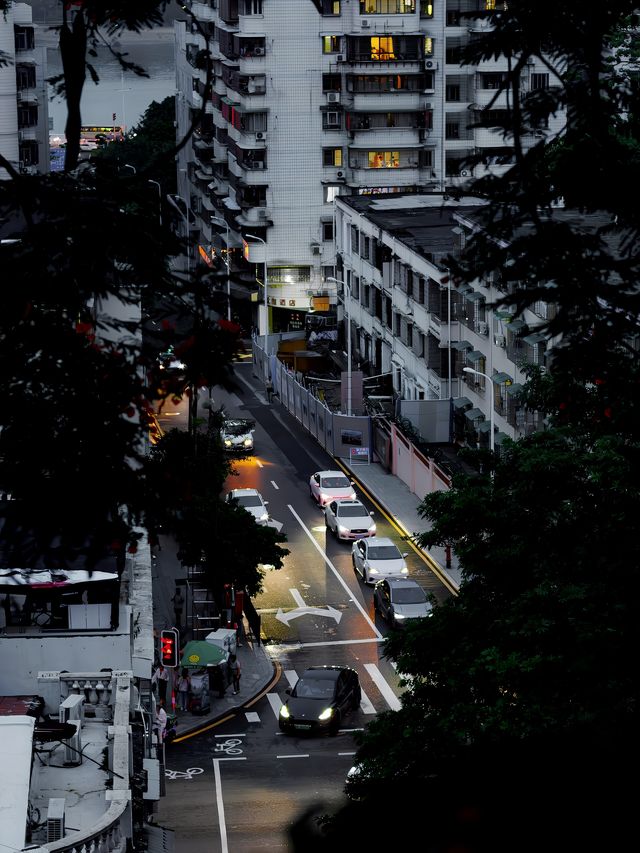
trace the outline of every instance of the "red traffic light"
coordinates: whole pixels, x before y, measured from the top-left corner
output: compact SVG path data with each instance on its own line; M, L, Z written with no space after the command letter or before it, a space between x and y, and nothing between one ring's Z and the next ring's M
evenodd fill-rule
M164 629L161 631L160 650L160 655L161 663L166 667L177 667L179 662L178 658L179 650L179 637L177 629Z

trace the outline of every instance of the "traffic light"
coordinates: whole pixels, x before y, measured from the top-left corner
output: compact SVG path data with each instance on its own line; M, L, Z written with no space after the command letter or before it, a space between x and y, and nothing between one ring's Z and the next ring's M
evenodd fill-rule
M161 632L161 663L166 667L177 667L179 663L178 657L179 651L179 635L177 629L163 629Z

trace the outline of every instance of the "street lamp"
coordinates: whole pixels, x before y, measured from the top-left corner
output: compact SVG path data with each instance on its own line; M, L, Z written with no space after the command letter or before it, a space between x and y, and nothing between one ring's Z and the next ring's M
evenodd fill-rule
M342 280L332 277L327 277L326 281L331 281L343 285L347 295L342 297L343 304L347 321L347 415L351 417L352 411L352 360L351 337L351 319L349 310L347 306L347 299L351 301L351 289L349 284Z
M212 224L224 226L226 230L226 253L225 262L227 269L227 320L231 322L231 309L230 274L230 266L229 243L229 226L226 221L213 216L211 216L210 220Z
M493 453L495 447L494 440L494 412L493 399L490 402L490 449ZM477 375L483 377L490 383L492 382L491 377L485 373L468 367L464 367L463 372Z
M188 214L191 213L191 209L184 198L177 193L172 195L167 195L167 199L170 203L182 216L185 222L186 237L187 245L187 273L190 277L191 267L191 250L190 227L190 222ZM173 200L176 199L180 199L184 206L184 210Z
M265 356L267 356L268 340L268 305L267 282L267 253L266 242L263 238L249 234L245 234L246 237L262 242L264 247L264 270L263 274L264 290L264 310L265 314L264 319L264 348Z
M132 165L128 164L124 164L121 168L131 168L135 176L137 173L137 169Z
M162 199L161 186L159 182L151 179L147 179L149 183L156 185L158 193L159 205L159 225L162 226Z

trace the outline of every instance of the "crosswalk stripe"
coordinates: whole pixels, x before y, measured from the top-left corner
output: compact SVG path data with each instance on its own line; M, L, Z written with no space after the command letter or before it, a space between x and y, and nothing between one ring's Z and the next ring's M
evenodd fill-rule
M294 687L298 680L297 674L295 670L284 670L284 674L288 682L290 687Z
M271 692L267 694L267 698L274 714L277 720L279 718L279 714L282 703L277 693Z
M363 713L368 714L375 714L376 712L375 708L370 700L362 688L361 689L361 698L360 707Z
M385 699L392 710L398 710L402 707L400 701L392 690L376 665L368 663L364 665L371 678Z

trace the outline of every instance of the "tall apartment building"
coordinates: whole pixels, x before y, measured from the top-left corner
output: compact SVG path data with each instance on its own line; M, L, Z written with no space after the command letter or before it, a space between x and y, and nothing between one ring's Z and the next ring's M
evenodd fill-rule
M25 3L12 4L5 16L0 16L0 55L4 55L8 61L0 65L0 154L8 160L15 169L23 173L45 173L49 171L49 150L47 84L45 80L46 68L46 48L37 45L37 27L32 24L32 8ZM0 167L0 179L7 179L7 171Z
M488 106L500 118L508 107L508 92L498 92L507 70L506 59L490 60L477 67L461 66L460 49L488 26L484 13L499 6L497 0L254 0L211 0L186 4L200 24L201 33L190 19L177 24L178 131L181 136L202 104L205 76L202 50L210 49L215 73L212 97L206 104L206 119L179 157L179 192L194 211L201 256L228 242L236 267L241 258L242 237L249 242L247 284L261 278L266 264L268 283L269 327L275 331L300 329L306 312L335 301L334 272L336 265L333 200L339 196L405 192L429 193L464 184L471 177L464 158L483 155L473 174L508 169L513 152L498 130L469 127ZM549 69L532 65L523 81L523 90L549 86ZM555 134L562 123L559 116L556 127L541 128L538 134ZM525 144L540 140L534 134Z

